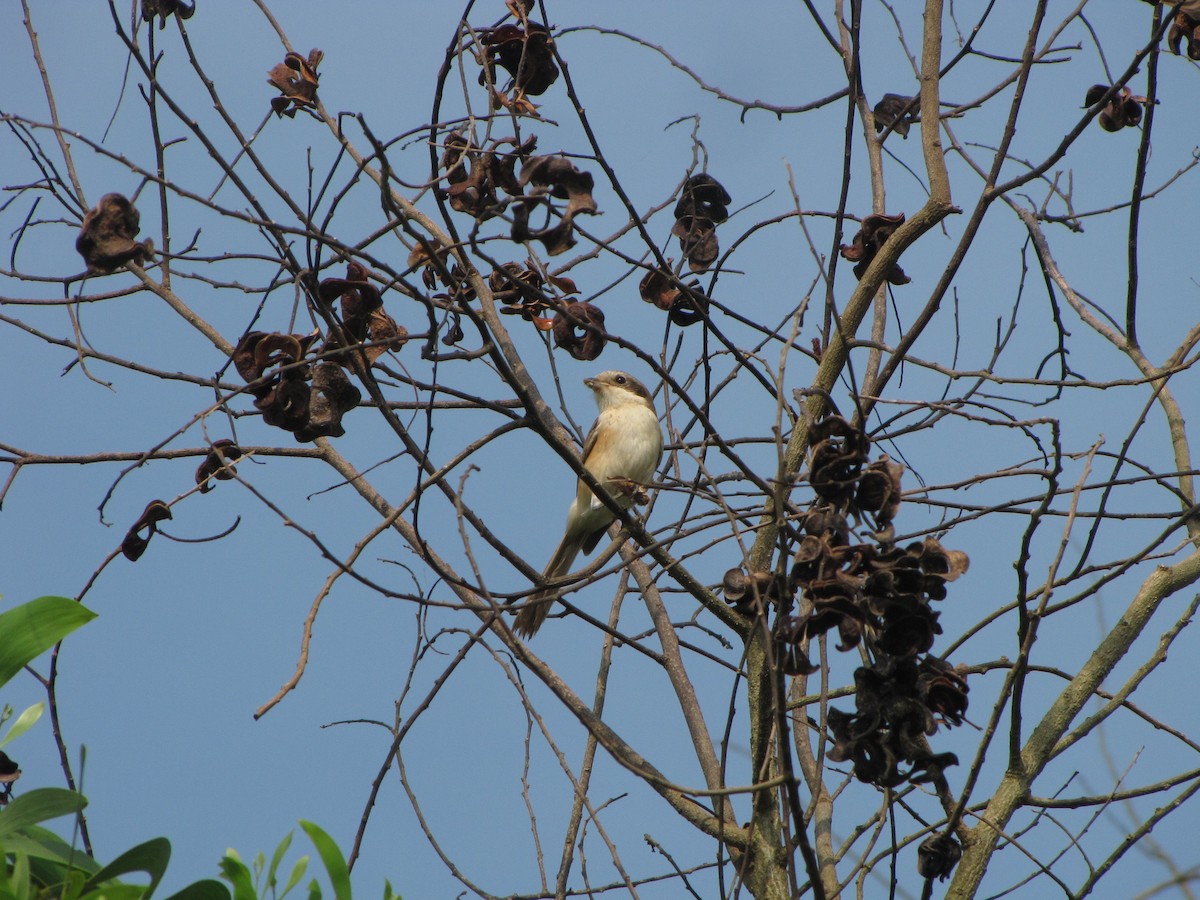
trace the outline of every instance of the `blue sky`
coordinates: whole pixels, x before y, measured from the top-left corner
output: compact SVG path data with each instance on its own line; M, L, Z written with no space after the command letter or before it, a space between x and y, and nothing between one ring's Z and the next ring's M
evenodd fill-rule
M257 458L239 472L281 511L272 512L236 481L181 503L165 531L185 538L234 533L208 544L155 540L140 562L113 561L84 600L101 616L69 641L60 662L60 714L72 753L87 745L84 787L101 858L163 833L175 844L172 886L213 874L225 847L266 852L301 818L317 822L348 848L391 738L385 726L410 715L465 637L450 631L419 659L418 607L343 579L322 604L306 673L297 690L258 721L252 717L295 669L303 620L330 569L304 531L344 556L378 519L333 473L305 459ZM723 250L747 232L712 295L751 320L774 325L813 288L818 267L794 218L757 231L753 224L796 208L837 209L845 103L782 119L717 100L647 47L578 27L592 24L643 36L731 95L790 106L837 90L842 70L800 3L755 3L739 7L563 0L549 5L559 45L603 151L639 210L667 202L694 157L731 192L735 214L719 231ZM510 661L495 643L471 653L405 739L403 760L422 815L465 877L497 893L536 890L535 848L520 786L526 735L532 733L531 796L552 874L570 786L519 699ZM229 433L225 418L192 419L214 399L204 388L90 361L88 378L69 351L0 322L0 442L46 455L196 446ZM4 603L80 591L152 497L175 498L190 486L195 458L123 470L127 464L31 466L20 472L0 514ZM319 96L330 111L361 113L377 134L394 136L429 122L435 76L460 15L457 7L359 2L338 7L295 0L274 10L296 50L324 49ZM153 169L145 105L104 5L31 5L64 128L98 140L112 159L73 142L87 200L140 187L120 158ZM1016 329L995 371L1028 379L1056 345L1045 287L1016 217L997 203L916 357L973 371L985 365L1020 296ZM202 1L186 32L227 107L279 181L301 201L331 168L339 185L351 174L319 122L266 118L271 91L264 76L284 55L276 34L250 4L228 9ZM61 300L62 285L0 278L0 312L60 339L79 329L97 350L163 370L209 376L225 363L212 345L146 292L77 306L10 304L11 298ZM197 233L200 257L180 267L247 285L245 292L181 279L179 294L233 343L261 309L268 330L289 328L295 292L260 290L274 272L263 236L178 198L171 215L176 250ZM528 432L516 432L487 447L461 472L468 500L537 567L553 550L574 476ZM1194 208L1195 173L1188 172L1142 210L1140 336L1149 357L1160 361L1195 322L1197 283L1184 229ZM387 879L407 898L453 896L462 888L433 852L393 770L372 812L354 882L370 895ZM1087 29L1073 22L1031 80L1012 151L1016 160L1041 161L1082 114L1084 91L1106 75ZM620 651L608 700L613 723L677 783L701 782L662 674L631 651ZM1037 446L1018 432L952 419L882 447L912 467L904 485L944 484L1036 458ZM945 543L970 553L973 565L942 609L947 644L1015 594L1013 564L1027 518L1014 514L957 526ZM621 858L641 874L666 869L640 835L661 839L682 865L711 860L711 846L682 829L675 815L602 755L592 798L612 801L600 821L622 836ZM1049 389L1011 385L987 391L1020 417L1060 417L1067 450L1082 452L1102 437L1113 453L1142 416L1146 388L1074 389L1048 406ZM1124 315L1126 216L1087 217L1081 234L1047 225L1055 257L1075 288L1115 316ZM1085 794L1111 790L1117 770L1139 784L1190 764L1176 745L1131 722L1045 778ZM1092 124L1055 168L1078 213L1126 203L1140 131L1103 132ZM1159 186L1194 161L1196 65L1164 55L1148 185ZM665 325L639 298L627 265L603 255L569 273L606 311L608 329L658 353ZM1045 627L1035 661L1073 672L1136 590L1139 571ZM996 58L970 57L943 82L943 99L966 104L1003 80L1020 48L1032 3L1019 3L986 26L976 45ZM556 375L571 417L584 428L594 413L581 379L607 367L647 374L634 355L613 346L594 364L546 354L532 329L509 325L538 383L551 399ZM405 496L416 475L392 434L368 409L354 411L337 446L392 500ZM72 222L43 225L11 243L30 206L24 198L0 210L0 233L19 270L53 278L80 271ZM867 2L863 83L869 98L917 90L887 8ZM9 6L0 40L7 71L0 108L39 121L48 116L18 7ZM576 621L552 620L535 646L584 698L592 696L600 633ZM901 326L925 303L965 222L953 216L903 257L911 282L892 295ZM185 59L174 25L154 34L166 84L226 154L234 145ZM1086 5L1111 70L1121 71L1147 35L1150 7L1126 0ZM364 553L363 570L392 588L450 598L390 534ZM923 202L919 134L887 141L887 211L912 212ZM165 114L169 173L202 197L217 189L221 177L193 135ZM1073 370L1100 381L1136 377L1133 366L1066 312ZM444 413L427 436L424 417L405 410L405 421L443 461L496 419L480 413ZM539 152L580 151L584 144L561 82L540 98ZM773 410L742 379L714 407L731 434L767 434ZM950 124L970 151L989 161L1012 89ZM24 771L21 788L62 781L46 721L11 749ZM352 244L380 226L378 194L360 184L339 207L329 233ZM1152 679L1137 697L1184 732L1196 730L1195 709L1179 705L1180 667ZM717 738L736 689L725 667L696 661L693 673ZM577 766L584 736L535 681L523 682L565 759ZM679 380L707 357L721 378L733 365L695 328L669 335ZM1120 557L1158 531L1162 521L1127 519L1099 531L1096 558ZM889 404L932 402L947 388L944 378L912 364L888 387ZM1015 654L1011 616L966 642L953 661L978 662ZM1037 495L1039 479L1027 477L937 494L940 500L991 503ZM1167 874L1130 855L1096 895L1124 898ZM1193 866L1195 812L1184 808L1161 839L1181 867ZM442 383L509 399L481 365L441 365ZM421 527L463 564L451 507L428 503ZM1155 412L1131 449L1153 469L1170 470L1161 418ZM427 175L427 150L418 133L393 151L400 177L415 183ZM1171 512L1166 491L1128 489L1111 500L1121 512ZM9 134L0 161L5 186L33 181L35 169ZM862 140L855 143L848 210L865 214L871 201ZM616 194L598 177L601 215L582 224L600 237L623 224ZM473 540L494 590L521 590L520 576ZM1030 568L1042 578L1062 536L1060 521L1039 531ZM979 180L952 155L954 202L969 210L979 193ZM982 725L1001 675L972 680L972 721ZM712 583L738 559L725 545L692 563ZM388 310L413 332L425 327L422 308L391 291ZM967 726L933 740L969 761L979 733ZM997 891L1021 876L1028 864L1011 849L997 857ZM937 526L941 512L909 504L898 526L914 532ZM242 442L292 444L252 418L238 421ZM143 236L161 231L157 197L147 188L139 200ZM667 255L677 255L669 206L648 227ZM472 616L439 608L422 627L473 629ZM614 878L594 833L586 846L595 884ZM786 393L811 381L813 362L797 355L785 373ZM735 719L729 782L750 781ZM28 678L0 698L18 710L41 696ZM920 13L898 9L908 48L918 49ZM444 116L464 112L459 73L450 76ZM822 254L833 240L829 218L806 219ZM470 22L487 26L503 15L502 3L476 4ZM387 237L369 248L401 269L404 249ZM830 681L849 683L857 658L834 656ZM130 285L125 273L86 282L87 294ZM821 318L819 290L798 339L808 345ZM469 62L461 73L476 113L485 104ZM399 361L420 379L431 375L410 344ZM1052 697L1050 677L1031 690L1030 717ZM271 215L288 225L290 212L255 180ZM663 496L650 522L669 523L679 497ZM983 4L958 2L953 9L964 31ZM854 811L879 802L872 790L852 784ZM1047 185L1031 183L1015 199L1041 206ZM844 302L854 282L843 262L834 295ZM1062 864L1073 884L1086 865L1070 850ZM576 598L603 618L603 588ZM1087 836L1110 848L1116 833L1106 821ZM1188 373L1176 387L1186 412L1196 380ZM238 210L246 205L226 183L216 201ZM1197 648L1187 633L1171 653L1184 660ZM988 767L975 796L983 796L1003 768ZM1048 20L1059 22L1074 6L1052 1ZM646 623L633 598L621 622ZM746 451L772 473L770 448ZM37 217L68 219L46 199ZM1062 480L1082 476L1076 457ZM931 796L913 802L934 817Z

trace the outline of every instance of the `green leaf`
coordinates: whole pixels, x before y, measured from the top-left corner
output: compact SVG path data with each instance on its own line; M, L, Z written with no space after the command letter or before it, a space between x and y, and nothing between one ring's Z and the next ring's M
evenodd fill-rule
M17 853L14 858L9 881L9 887L15 900L28 900L32 893L29 860L25 854Z
M222 883L214 879L204 879L187 886L166 900L230 900L230 892Z
M66 872L62 882L58 887L58 900L78 900L86 883L86 878L83 872L72 868Z
M336 843L329 835L313 823L301 820L299 824L312 841L318 852L327 871L336 900L352 900L349 872L344 857Z
M21 714L12 724L4 738L0 740L0 749L4 746L27 731L40 719L45 709L45 703L40 701L25 709Z
M62 816L76 814L83 809L87 802L81 794L61 788L42 788L32 790L13 799L0 813L0 838L19 832L31 825Z
M219 864L223 874L233 887L233 900L258 900L250 870L233 851L229 851Z
M275 850L272 857L269 869L267 871L267 875L266 888L273 890L277 883L277 874L278 868L281 863L286 852L289 848L293 838L294 832L289 832L281 841Z
M72 846L52 831L36 825L30 825L21 830L20 834L6 834L3 840L5 850L9 852L22 852L28 855L31 860L40 860L64 871L68 869L81 870L84 877L99 870L100 865L78 848Z
M306 855L299 858L293 867L292 871L284 888L278 896L278 900L280 900L297 885L304 876L309 862L309 857Z
M150 875L151 879L149 886L143 889L145 897L149 897L153 892L163 877L171 856L171 846L169 840L164 837L158 837L145 842L126 851L92 875L84 889L90 892L105 882L114 880L123 875L135 872L144 872Z
M138 900L149 895L147 888L139 885L127 884L107 884L93 889L81 896L78 900Z
M5 684L25 666L77 628L94 618L96 614L71 599L47 595L0 614L0 685Z

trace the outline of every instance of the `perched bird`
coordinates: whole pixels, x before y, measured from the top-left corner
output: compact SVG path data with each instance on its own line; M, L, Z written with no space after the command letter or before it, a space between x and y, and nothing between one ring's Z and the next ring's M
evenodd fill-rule
M650 481L661 457L664 442L650 393L641 382L624 372L607 371L583 381L594 393L599 413L585 442L581 462L598 482L605 487L621 507L627 509L633 503L633 487ZM615 517L612 511L599 500L581 478L578 484L575 498L569 509L564 534L542 575L549 580L567 575L579 551L591 553ZM525 638L532 637L546 618L557 592L551 588L534 593L516 615L515 630Z

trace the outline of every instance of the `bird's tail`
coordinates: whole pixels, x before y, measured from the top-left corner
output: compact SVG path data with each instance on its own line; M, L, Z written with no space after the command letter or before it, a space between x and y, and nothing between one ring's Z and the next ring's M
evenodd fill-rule
M545 589L534 593L518 612L514 624L515 631L526 640L534 636L545 620L557 595L557 590ZM581 548L581 541L577 538L567 535L562 540L542 574L546 579L559 578L568 574Z

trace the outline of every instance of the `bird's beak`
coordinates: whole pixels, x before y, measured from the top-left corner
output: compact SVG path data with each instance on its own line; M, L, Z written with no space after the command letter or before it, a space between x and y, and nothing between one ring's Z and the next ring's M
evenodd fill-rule
M583 383L589 388L593 390L597 390L599 383L597 379L593 377L583 379Z

